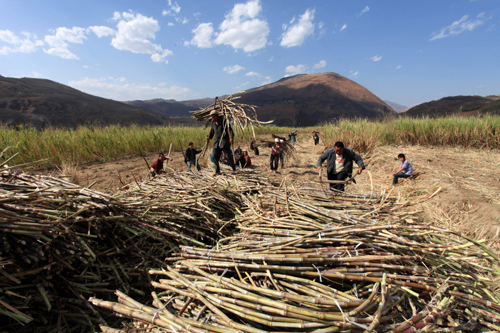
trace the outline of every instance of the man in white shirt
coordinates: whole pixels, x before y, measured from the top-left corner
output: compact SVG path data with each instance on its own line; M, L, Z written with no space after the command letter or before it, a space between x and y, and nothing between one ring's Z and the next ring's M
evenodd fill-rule
M328 180L344 180L352 176L353 168L353 162L354 160L359 167L356 173L360 174L365 167L362 158L352 150L344 147L342 142L339 141L335 143L334 148L327 149L319 158L317 164L318 170L322 170L322 165L325 160L327 160L327 172ZM345 184L330 184L330 189L335 189L343 192L345 188Z

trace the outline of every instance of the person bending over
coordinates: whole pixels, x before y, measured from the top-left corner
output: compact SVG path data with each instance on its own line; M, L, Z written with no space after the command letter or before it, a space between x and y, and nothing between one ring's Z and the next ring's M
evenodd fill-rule
M173 161L173 159L168 156L165 156L163 152L160 152L159 155L158 159L154 162L153 163L150 168L150 171L152 174L154 178L156 175L164 172L163 169L164 167L163 162L166 160Z
M339 180L343 181L348 178L352 177L353 169L353 160L359 167L356 172L356 173L360 174L365 167L362 158L352 150L344 147L342 142L339 141L335 143L334 148L327 149L319 158L317 164L318 171L321 171L323 162L327 159L327 172L328 180ZM335 189L341 191L345 191L345 184L330 184L330 189Z
M411 176L413 171L413 168L411 164L406 159L404 154L400 153L398 156L399 161L400 159L401 165L400 163L400 168L393 172L393 186L397 184L400 177L401 178L407 178Z

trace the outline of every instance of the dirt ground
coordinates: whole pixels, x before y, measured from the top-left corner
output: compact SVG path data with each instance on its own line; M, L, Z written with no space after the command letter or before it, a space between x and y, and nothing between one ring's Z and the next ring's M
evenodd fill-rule
M411 201L407 211L416 212L428 223L472 234L477 237L486 236L494 246L500 229L500 153L496 150L476 150L446 147L394 146L388 145L379 147L374 151L367 154L360 153L367 167L362 174L356 177L357 183L348 186L347 191L357 193L389 194L394 197ZM56 172L56 176L66 176L74 182L84 186L94 183L93 188L110 193L114 193L127 184L144 181L149 173L143 156L130 156L103 163L92 163L75 166ZM299 133L298 141L295 145L295 157L291 160L285 160L285 168L279 168L278 173L271 173L269 165L270 150L265 148L260 149L260 155L256 156L248 147L248 142L238 142L243 150L248 150L252 158L253 168L267 175L278 184L285 180L288 184L298 186L321 186L317 183L318 175L316 164L319 156L325 148L322 142L315 147L313 139ZM419 176L396 187L391 190L392 172L399 167L398 153L404 153ZM187 168L181 151L172 151L173 162L165 163L167 170L186 171ZM209 159L210 151L199 161L203 168L214 168ZM148 164L152 164L157 157L157 152L145 155ZM438 189L438 194L429 199ZM326 180L326 172L324 168L323 175ZM261 139L271 140L270 136Z

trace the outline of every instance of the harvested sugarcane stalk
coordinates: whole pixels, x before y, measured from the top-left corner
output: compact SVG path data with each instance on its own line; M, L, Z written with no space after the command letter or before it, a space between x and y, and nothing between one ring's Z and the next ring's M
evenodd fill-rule
M219 99L216 97L213 105L210 105L203 109L190 112L194 115L192 117L199 121L205 121L206 123L205 127L208 127L211 122L211 118L210 113L214 110L218 112L220 116L231 121L234 130L242 132L248 127L252 128L253 137L255 137L254 126L260 126L264 124L272 123L272 121L264 122L257 120L256 106L237 103L233 102L241 96L236 96L238 93L229 96L223 99Z
M416 223L412 220L402 219L394 212L405 204L383 196L375 198L365 195L347 194L343 197L328 198L324 195L312 195L277 187L265 186L242 196L244 211L233 216L241 232L219 240L217 247L209 249L197 246L184 246L167 261L173 266L150 270L152 282L158 293L153 294L152 308L120 293L116 303L93 298L90 302L100 307L121 309L124 305L134 317L169 331L180 330L228 332L383 332L450 331L457 329L464 331L491 330L500 319L500 295L490 282L500 274L498 256L480 242L453 231Z

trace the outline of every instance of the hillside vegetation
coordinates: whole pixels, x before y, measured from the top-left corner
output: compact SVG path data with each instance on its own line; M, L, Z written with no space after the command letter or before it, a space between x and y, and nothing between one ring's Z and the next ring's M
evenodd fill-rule
M466 116L473 114L474 115L487 114L500 114L500 96L489 96L485 97L477 96L452 96L450 97L446 97L439 100L420 104L406 111L405 115L410 116L428 116L437 117L455 114Z
M141 125L164 125L165 118L159 114L134 106L111 100L90 95L69 87L49 80L28 78L17 79L0 77L0 122L4 125L16 126L20 124L33 126L37 128L52 127L75 127L88 124L98 124L104 126L115 124L128 125L136 124Z

